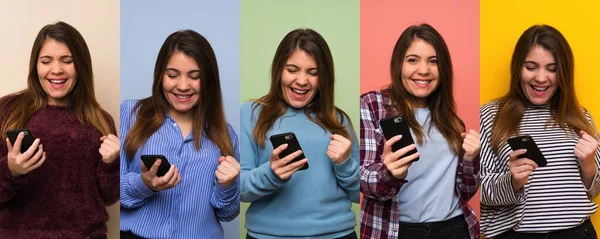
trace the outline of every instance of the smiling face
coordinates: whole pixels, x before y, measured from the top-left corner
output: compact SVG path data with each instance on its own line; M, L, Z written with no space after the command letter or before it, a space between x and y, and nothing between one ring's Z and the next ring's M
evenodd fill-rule
M401 76L402 83L407 92L416 98L418 103L417 107L426 107L426 101L428 96L435 91L439 84L438 74L437 55L435 50L432 45L419 38L415 38L407 50L402 63L402 71Z
M166 69L162 77L163 94L169 103L169 112L171 115L176 114L192 115L192 109L198 104L201 84L200 74L200 70L195 60L180 51L175 51L168 61Z
M65 44L51 38L47 38L44 42L40 51L36 67L39 80L42 87L48 97L48 105L60 105L65 106L69 104L67 96L69 95L75 86L77 78L76 77L76 71L71 52Z
M557 65L553 54L539 45L535 45L531 49L526 57L522 67L520 85L525 95L530 102L535 105L542 105L548 103L554 94L557 88L557 82L556 77Z
M315 60L304 51L302 50L295 50L287 60L284 67L281 77L281 86L284 97L287 103L294 108L303 108L310 103L317 93L318 85L318 69Z

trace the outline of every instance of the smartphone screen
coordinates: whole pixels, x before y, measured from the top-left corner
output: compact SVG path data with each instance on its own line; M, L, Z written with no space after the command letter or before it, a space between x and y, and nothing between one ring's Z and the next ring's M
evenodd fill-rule
M14 146L19 133L24 132L24 137L22 140L20 149L21 153L25 152L30 148L33 143L35 139L34 138L28 129L17 129L13 130L8 130L7 132L7 136L12 145Z
M520 136L512 137L507 140L510 147L514 151L521 149L525 149L528 151L517 158L527 158L533 160L539 167L543 167L547 165L547 161L537 145L534 141L532 137L528 135L523 135L525 136Z
M297 151L298 150L302 150L298 141L294 133L290 132L286 132L288 133L284 133L271 136L270 139L274 149L284 144L288 144L288 147L280 153L279 158L283 158ZM290 163L298 161L304 159L305 155L302 153L301 155L293 159ZM298 170L304 170L309 168L308 161L303 167Z
M166 157L162 155L141 155L141 159L145 166L149 171L151 167L152 167L157 159L161 159L161 163L157 171L157 176L160 177L164 176L167 173L171 166Z
M382 129L385 138L388 140L398 135L402 135L402 138L397 142L392 145L392 150L393 152L410 145L415 143L410 132L409 128L404 119L403 116L394 116L379 120L379 123ZM416 148L408 152L405 156L409 156L413 154L418 152ZM413 162L419 160L418 156Z

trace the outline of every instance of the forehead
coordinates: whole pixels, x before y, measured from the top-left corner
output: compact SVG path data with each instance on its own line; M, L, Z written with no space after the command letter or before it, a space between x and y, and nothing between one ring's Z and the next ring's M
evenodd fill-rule
M423 55L432 56L436 55L436 52L433 46L429 43L419 38L415 38L411 43L407 50L406 55L414 54L419 55Z
M539 63L543 63L547 64L555 62L555 58L553 54L549 51L543 47L539 45L534 45L529 51L526 57L526 61L533 61Z
M316 67L316 63L313 57L309 55L306 51L298 49L297 49L292 52L292 54L288 58L286 62L286 64L293 64L297 66Z
M193 57L189 56L184 53L180 51L175 51L170 57L167 63L167 68L173 68L184 71L195 70L199 70L199 67L196 61Z
M42 43L42 47L40 51L40 56L54 56L71 55L71 52L67 46L67 45L52 38L48 38Z

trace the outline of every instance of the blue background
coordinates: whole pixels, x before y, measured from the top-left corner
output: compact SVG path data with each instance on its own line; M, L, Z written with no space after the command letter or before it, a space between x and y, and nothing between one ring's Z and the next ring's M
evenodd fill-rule
M217 1L203 0L179 0L161 1L121 0L120 5L120 96L121 103L127 99L140 99L150 96L153 79L154 66L159 50L163 43L170 34L178 30L189 29L195 30L207 38L214 50L217 57L226 116L228 121L239 135L239 108L240 48L240 5L238 0L221 0ZM226 238L239 238L240 225L238 216L233 222L223 223Z

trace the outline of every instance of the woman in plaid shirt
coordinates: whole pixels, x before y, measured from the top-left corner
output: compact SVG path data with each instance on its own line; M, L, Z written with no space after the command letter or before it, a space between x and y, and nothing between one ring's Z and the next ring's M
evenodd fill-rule
M453 94L453 77L451 60L447 46L438 32L426 23L418 26L411 26L402 33L395 46L391 63L392 83L387 89L365 93L361 98L361 192L365 195L361 207L361 238L442 238L446 239L459 238L479 238L479 224L473 211L466 202L476 193L479 183L479 152L480 148L479 133L474 130L465 131L464 125L457 114ZM401 116L411 131L411 135L396 136L386 141L378 120L393 116ZM417 143L392 152L392 145L402 137L412 137ZM413 154L406 154L415 148L419 151Z

